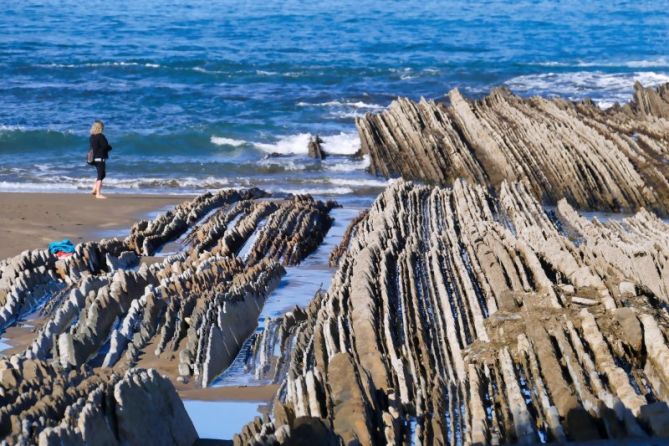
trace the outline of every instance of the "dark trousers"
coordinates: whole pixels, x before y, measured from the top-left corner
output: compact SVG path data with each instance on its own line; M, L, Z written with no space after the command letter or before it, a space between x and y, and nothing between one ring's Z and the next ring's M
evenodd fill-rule
M97 180L99 181L103 180L106 176L106 165L105 161L97 161L96 160L95 165L97 172Z

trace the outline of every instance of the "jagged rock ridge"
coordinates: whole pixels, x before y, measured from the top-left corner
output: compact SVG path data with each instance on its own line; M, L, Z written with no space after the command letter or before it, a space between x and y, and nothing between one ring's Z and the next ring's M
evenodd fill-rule
M217 202L220 207L203 222L192 229L186 239L189 245L185 251L152 265L142 265L137 271L123 270L85 277L65 290L62 299L43 313L47 320L25 352L25 357L57 360L63 367L85 365L106 367L135 365L144 356L178 353L179 373L183 378L195 376L206 386L231 363L243 342L255 329L259 313L269 292L274 289L285 272L281 264L296 264L320 244L331 223L328 213L333 203L316 202L309 197L297 197L280 201L255 200L256 194L250 196L231 192ZM190 207L183 204L176 212L168 213L158 221L134 226L130 246L153 253L155 240L168 241L178 236L165 228L181 227L177 234L185 233L185 213L178 210ZM149 228L159 228L160 236L146 235ZM199 205L200 216L210 210L207 206ZM199 198L189 204L201 204L206 201ZM144 235L140 238L136 235L138 226ZM242 258L236 255L246 250ZM190 225L198 220L192 217Z
M482 188L457 180L452 189L417 185L400 181L388 187L358 224L328 292L317 295L305 312L293 312L265 330L256 343L253 362L259 375L282 383L273 406L273 418L259 419L243 428L235 444L294 444L316 437L327 443L335 436L345 444L488 444L580 441L669 435L669 346L668 286L669 270L669 226L643 209L632 217L604 223L582 219L564 199L555 212L546 213L524 184L502 182L497 200ZM295 345L291 352L276 347Z
M385 111L358 118L356 122L361 140L361 150L371 156L371 172L388 177L399 175L406 179L419 179L443 185L450 185L458 178L499 189L503 181L523 181L535 197L554 203L566 197L576 208L606 210L635 210L643 207L664 215L669 213L669 84L653 89L636 84L633 102L603 111L591 101L573 102L560 99L520 98L504 88L498 88L480 100L467 100L455 89L448 94L450 105L424 100L417 102L404 98L397 99Z
M64 371L43 361L29 360L14 357L9 361L0 359L0 434L3 438L3 444L37 444L41 446L91 444L121 445L126 444L170 444L191 446L198 437L194 427L180 399L171 383L153 370L131 370L121 375L105 370L95 373L85 369Z
M197 436L183 430L192 425L184 413L173 413L181 404L171 383L157 373L163 373L173 380L187 381L194 378L205 387L231 363L245 339L254 331L265 300L285 272L282 265L296 265L319 246L332 223L329 213L336 203L317 201L306 195L271 200L259 189L207 193L151 220L135 224L126 240L116 239L78 245L74 256L60 260L46 251L29 251L0 264L0 285L4 291L7 327L43 303L37 318L39 329L26 349L11 356L0 371L0 397L8 398L0 410L0 427L12 443L74 444L89 443L97 431L100 444L191 444ZM168 245L177 251L158 262L138 265L142 256L154 254ZM165 358L158 372L132 368L156 361ZM128 415L128 425L122 425L123 413ZM177 417L175 428L167 415ZM96 395L95 400L86 401L87 394ZM184 416L188 423L178 426ZM143 411L142 405L155 409Z

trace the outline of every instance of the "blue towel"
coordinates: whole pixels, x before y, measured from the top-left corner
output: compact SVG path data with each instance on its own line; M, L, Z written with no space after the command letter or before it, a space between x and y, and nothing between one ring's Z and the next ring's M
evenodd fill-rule
M75 252L75 248L71 241L67 239L62 240L53 242L48 245L49 252L52 254L56 254L58 252L73 253Z

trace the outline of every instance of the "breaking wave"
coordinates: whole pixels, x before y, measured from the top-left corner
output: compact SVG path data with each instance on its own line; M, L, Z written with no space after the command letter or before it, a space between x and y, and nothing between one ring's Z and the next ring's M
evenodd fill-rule
M280 137L275 143L254 143L255 147L266 153L286 155L297 154L307 154L309 141L312 135L308 133L301 133L297 134ZM360 147L360 141L357 133L342 133L331 135L321 136L323 143L323 149L327 154L342 155L352 155L357 153Z
M247 144L247 141L243 140L236 139L216 136L212 136L210 140L212 144L219 145L226 145L235 147L239 147Z
M550 73L526 75L515 77L504 83L517 94L530 95L558 96L573 100L580 100L587 97L591 98L601 106L606 107L610 106L617 102L622 103L630 100L633 92L633 86L636 81L645 86L655 86L669 81L669 75L655 72L609 73L598 71L581 71L566 73Z
M658 58L642 60L618 61L583 61L567 62L555 61L537 62L529 63L530 66L553 67L584 67L595 68L599 67L614 68L669 68L669 59L666 57L658 57Z

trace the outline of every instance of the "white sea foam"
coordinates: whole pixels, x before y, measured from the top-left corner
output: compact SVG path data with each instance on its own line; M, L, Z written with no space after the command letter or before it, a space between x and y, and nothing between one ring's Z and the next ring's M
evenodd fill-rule
M23 126L17 125L12 125L0 124L0 132L9 132L20 131L24 131L27 129Z
M230 138L215 136L215 135L210 138L210 142L216 145L226 145L230 146L239 147L247 143L245 140L241 140Z
M377 104L370 103L366 103L362 101L350 101L342 100L344 101L333 100L335 101L330 101L318 103L298 102L296 106L305 107L337 107L344 108L365 109L380 110L385 108L384 106Z
M642 60L618 61L587 61L565 62L551 61L530 63L529 65L549 67L604 67L639 68L665 68L669 67L669 59L666 57L659 57L654 59Z
M550 73L526 75L513 78L506 82L507 86L516 93L523 94L535 94L564 97L573 100L577 100L591 97L602 106L609 106L616 102L625 102L631 99L634 83L638 81L645 86L653 86L669 82L669 75L664 73L648 72L618 73L606 73L599 71L592 72L588 71L567 73Z
M427 68L417 71L410 67L405 67L403 68L393 68L389 69L390 72L396 74L394 75L399 75L400 80L412 80L421 77L433 77L438 75L442 72L436 68Z
M258 163L259 165L267 167L268 166L278 166L285 170L292 171L299 171L307 169L307 165L302 163L296 162L293 160L287 160L283 158L275 158L270 157L262 159Z
M146 178L130 179L123 179L109 178L105 179L105 185L111 187L122 189L193 189L200 190L225 188L230 186L230 180L226 178L208 176L204 178L189 177L171 178L150 177ZM88 180L84 184L88 187Z
M189 69L193 71L201 73L210 74L222 74L226 73L225 71L217 70L209 70L203 67L197 66Z
M308 145L311 135L308 133L299 133L299 134L284 136L274 143L255 143L254 145L259 149L267 153L275 153L284 155L295 154L306 154L308 151ZM323 143L323 149L326 153L336 155L351 155L356 153L361 145L357 133L346 133L342 132L338 134L321 136Z
M327 170L337 172L352 172L360 170L364 170L370 166L371 162L369 155L365 155L359 160L351 160L339 161L334 164L329 164L329 162L326 158L325 169Z
M318 103L298 102L296 106L305 107L323 107L331 109L327 116L339 119L349 119L364 116L365 113L382 110L386 107L382 105L360 101L334 100L335 101L330 101Z
M79 189L76 186L71 184L53 183L25 182L20 182L0 181L0 191L9 192L42 192L75 191Z
M327 154L350 155L357 153L360 147L360 140L357 132L349 133L342 132L338 134L326 136L322 136L323 142L323 149Z
M297 71L292 71L280 73L280 72L261 70L256 70L256 75L263 76L281 76L285 77L294 78L302 76L305 72Z
M90 68L107 67L124 67L143 66L149 68L160 68L161 65L154 63L141 63L137 62L115 61L109 61L107 62L92 62L86 63L64 64L55 63L45 64L36 64L41 67L60 68L75 68L86 67Z
M204 178L189 177L173 178L150 177L136 178L107 178L104 183L106 188L119 191L166 190L177 191L184 190L210 190L230 187L230 180L226 178L214 177L209 176ZM0 191L73 191L90 189L92 182L91 178L75 177L63 175L52 175L41 181L37 178L23 182L0 181Z
M273 192L280 192L294 194L330 195L344 195L353 193L354 191L351 187L337 187L327 188L309 187L299 188L279 186L272 186L267 189Z
M333 118L340 119L353 119L364 116L367 112L362 112L358 110L345 110L343 111L333 111L328 114L328 116Z
M301 133L293 135L289 135L281 137L274 143L255 143L254 145L259 149L267 153L276 153L284 155L295 154L304 154L308 152L308 143L311 136L309 133Z
M331 184L338 186L363 187L385 187L391 183L391 180L369 179L364 179L342 178L329 178L324 180L326 183Z

